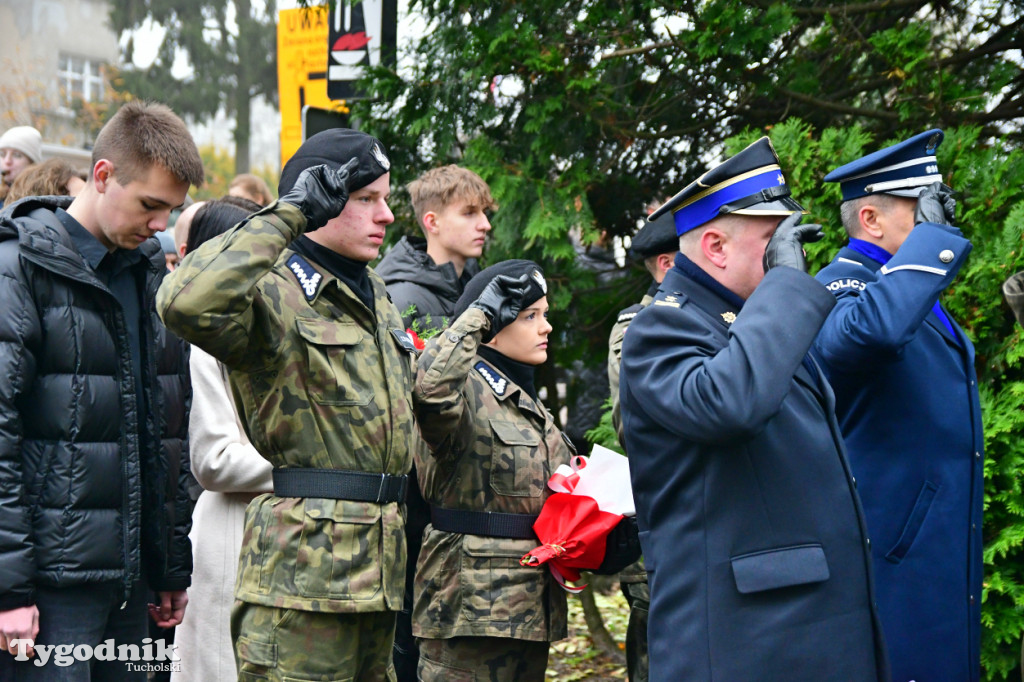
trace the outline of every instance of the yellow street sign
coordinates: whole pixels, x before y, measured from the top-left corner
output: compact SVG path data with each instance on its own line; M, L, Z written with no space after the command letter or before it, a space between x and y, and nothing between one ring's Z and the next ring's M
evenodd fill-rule
M277 40L279 102L281 115L281 161L282 167L302 143L302 108L306 105L348 113L342 103L329 100L327 93L327 69L328 11L325 5L306 9L281 10L279 14Z

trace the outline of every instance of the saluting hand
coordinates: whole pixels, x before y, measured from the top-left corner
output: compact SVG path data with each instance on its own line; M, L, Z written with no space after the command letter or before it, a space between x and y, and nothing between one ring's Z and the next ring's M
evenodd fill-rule
M955 226L955 218L956 202L952 188L940 182L935 182L924 189L918 198L914 217L915 225L924 222L951 226Z
M522 301L528 288L528 275L524 274L517 278L507 275L498 275L486 286L476 300L468 307L481 309L490 321L490 332L484 334L484 342L488 341L505 327L516 319L522 306Z
M781 221L768 243L763 258L763 266L765 274L772 268L784 266L794 268L803 272L807 271L805 254L803 248L803 244L819 241L824 237L824 232L820 224L799 224L803 216L799 213L794 213Z
M341 213L348 200L348 183L351 172L358 166L358 160L353 158L340 168L335 169L325 164L305 169L299 175L293 187L281 197L280 201L292 204L300 210L306 219L306 232L316 230Z

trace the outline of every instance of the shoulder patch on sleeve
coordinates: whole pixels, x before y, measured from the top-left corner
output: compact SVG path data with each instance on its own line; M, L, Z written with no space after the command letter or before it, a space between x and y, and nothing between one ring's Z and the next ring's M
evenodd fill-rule
M825 285L828 290L834 292L845 290L862 291L866 288L866 282L862 280L855 278L846 277L833 280Z
M479 361L474 365L474 369L481 375L491 388L496 395L501 396L505 393L508 387L508 381L499 375L488 365L484 361Z
M294 276L302 289L307 300L312 301L315 297L323 281L322 275L305 259L300 255L296 253L291 256L287 262L287 266Z

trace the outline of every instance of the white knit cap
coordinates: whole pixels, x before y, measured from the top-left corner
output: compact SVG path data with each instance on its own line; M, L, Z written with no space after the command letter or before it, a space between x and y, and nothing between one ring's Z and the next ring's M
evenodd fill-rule
M17 126L7 130L0 138L0 149L13 149L19 151L29 158L31 162L36 163L42 161L41 133L32 126Z

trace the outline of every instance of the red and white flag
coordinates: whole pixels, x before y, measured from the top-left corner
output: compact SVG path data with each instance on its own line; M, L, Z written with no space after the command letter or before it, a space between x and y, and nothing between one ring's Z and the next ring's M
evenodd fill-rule
M627 458L604 447L595 445L589 458L575 455L569 465L560 465L548 482L548 487L555 492L548 497L533 528L542 544L522 557L520 563L525 566L547 564L558 582L567 591L578 594L587 585L571 585L581 579L580 570L593 570L600 566L605 557L606 537L625 516L635 516Z

